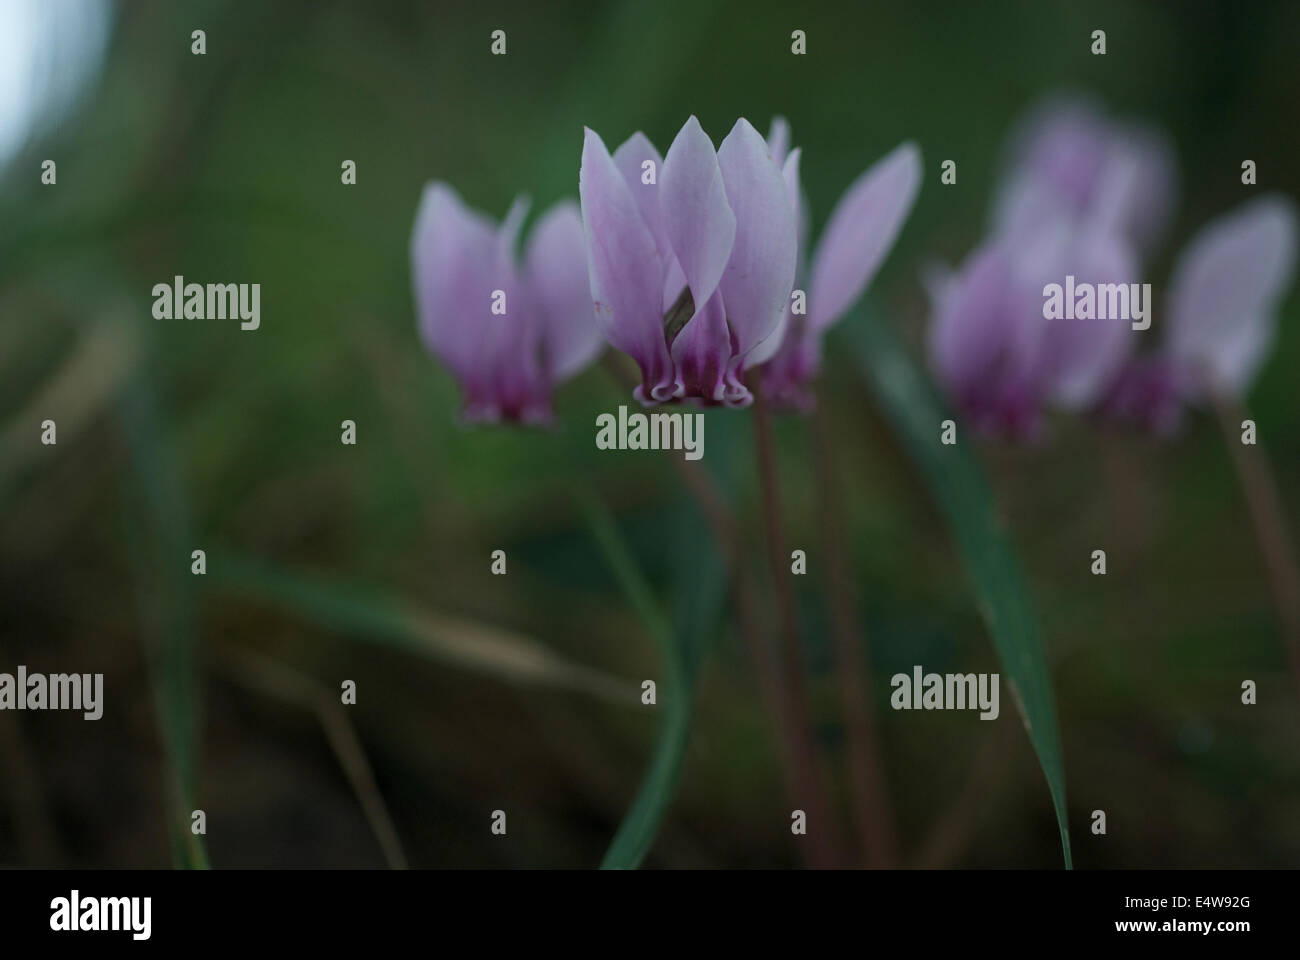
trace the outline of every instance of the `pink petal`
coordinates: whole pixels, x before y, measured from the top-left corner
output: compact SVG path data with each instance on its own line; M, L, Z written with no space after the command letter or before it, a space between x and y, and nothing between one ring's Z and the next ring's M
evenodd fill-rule
M490 220L465 206L453 188L439 181L426 186L417 212L411 240L413 282L421 337L428 349L451 370L467 393L476 396L487 394L492 373L489 353L493 320L490 309L494 278L496 231Z
M1177 186L1176 161L1168 139L1154 128L1114 121L1097 103L1089 99L1052 97L1037 105L1020 125L1011 142L1008 168L997 193L995 209L996 232L1013 237L1021 227L1035 222L1035 211L1056 208L1080 222L1088 221L1120 233L1140 251L1148 249L1172 214Z
M739 119L717 152L727 197L736 218L735 243L720 284L733 341L732 371L737 374L746 354L775 330L786 307L793 283L797 251L795 217L780 170L772 161L765 142L748 121Z
M993 390L998 384L1026 384L1034 380L1034 372L1018 345L1027 337L1023 329L1041 315L1041 298L1019 280L1008 252L993 243L973 251L956 274L947 282L928 332L930 361L937 378L952 395L962 397L977 389Z
M1180 432L1184 419L1184 401L1180 387L1180 372L1168 357L1159 352L1130 359L1125 363L1098 406L1098 413L1110 419L1134 424L1162 437L1168 437Z
M641 368L643 381L637 395L644 403L666 400L676 393L672 365L663 333L661 308L664 267L653 238L625 181L597 133L586 128L580 175L580 194L587 249L589 279L597 323L608 342L633 358Z
M554 382L565 380L583 369L594 359L603 342L594 315L587 270L583 225L579 207L571 201L564 201L552 207L534 226L528 243L527 266L531 296L540 314L541 337L550 379Z
M1092 205L1099 223L1117 230L1132 242L1138 250L1149 250L1163 231L1175 208L1178 183L1177 166L1173 149L1166 137L1157 130L1138 126L1116 126L1111 132L1111 142L1098 180Z
M815 403L811 384L819 369L821 360L821 335L809 330L805 317L795 317L787 312L784 324L784 331L778 351L762 369L764 392L775 407L808 413L814 409Z
M686 397L699 397L710 403L723 403L726 390L725 376L731 349L730 337L720 292L716 291L681 330L672 342L671 351Z
M768 148L774 163L779 167L783 167L790 149L791 135L790 126L783 116L775 116L772 120L767 141Z
M730 256L736 232L736 219L728 202L717 155L711 142L693 115L682 128L668 150L661 177L660 209L666 235L681 266L698 310L712 296Z
M660 207L659 182L663 169L664 163L656 148L639 130L619 146L613 155L613 159L636 201L642 217L654 237L663 262L667 265L673 261L672 247L664 230ZM647 184L642 181L645 161L653 163L655 182ZM681 291L679 286L673 297Z
M824 231L813 259L809 311L810 323L815 330L823 330L835 323L860 297L892 246L916 198L921 179L921 155L915 144L909 142L901 145L858 178L841 198Z
M1080 213L1092 198L1110 143L1110 129L1104 113L1098 104L1089 98L1052 96L1035 105L1018 125L1010 139L1008 180L1004 186L1012 187L1034 180L1058 196L1068 210Z
M1132 303L1129 317L1043 319L1040 297L1038 314L1022 329L1022 342L1047 395L1065 408L1079 410L1093 405L1115 378L1136 344L1132 326ZM1129 243L1117 231L1095 228L1078 231L1066 228L1054 250L1052 240L1041 234L1037 250L1052 252L1037 262L1035 272L1022 278L1030 290L1040 294L1047 283L1066 285L1067 276L1074 276L1075 284L1092 283L1099 298L1102 284L1130 284L1138 280L1137 260Z
M521 411L545 400L549 392L540 363L541 331L534 304L529 301L529 293L521 282L516 264L519 236L530 206L529 199L521 197L515 200L497 233L494 244L493 292L500 290L505 294L505 313L494 313L489 309L487 362L491 365L494 401L508 411Z
M755 368L769 361L779 350L792 320L790 305L788 303L776 327L771 334L752 349L746 359L745 364L747 368ZM791 201L796 219L802 226L803 221L800 217L802 210L799 181L799 165L801 150L797 148L790 152L784 164L782 172L787 194ZM801 231L800 240L803 239Z
M1293 277L1296 255L1296 218L1291 202L1275 195L1258 198L1211 222L1190 241L1174 268L1170 285L1168 347L1174 358L1197 372L1203 387L1244 393L1272 344L1275 328L1274 309Z
M796 224L802 225L801 219L804 214L801 191L799 167L801 158L801 148L796 148L787 155L782 164L782 175L787 197L792 209ZM806 236L806 232L801 230L797 237L801 249Z

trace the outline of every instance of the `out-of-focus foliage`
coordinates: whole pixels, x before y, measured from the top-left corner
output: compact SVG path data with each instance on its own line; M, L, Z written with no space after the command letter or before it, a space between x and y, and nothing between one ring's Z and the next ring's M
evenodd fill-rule
M210 822L206 854L214 865L377 865L382 851L313 717L213 666L253 652L333 689L357 682L352 718L411 864L449 866L595 866L641 784L662 714L554 685L530 684L368 640L366 617L335 619L189 575L190 550L254 560L286 583L339 584L531 641L632 689L663 671L658 650L616 582L569 493L577 476L601 497L665 612L680 602L681 525L694 509L664 455L596 451L593 418L630 398L599 366L559 390L556 431L464 430L455 422L456 390L416 338L406 244L423 183L435 177L455 184L470 205L502 214L521 190L541 209L575 192L584 123L617 142L638 128L663 144L691 112L711 131L785 114L797 131L814 231L853 176L904 138L918 141L928 166L917 207L873 287L872 300L918 358L926 302L917 275L930 255L956 262L983 232L1005 132L1042 93L1072 87L1168 129L1180 156L1184 193L1165 254L1144 277L1161 289L1173 254L1195 227L1243 199L1241 160L1257 161L1261 186L1300 198L1296 4L1004 4L552 3L543 4L119 3L102 70L78 107L0 170L0 667L104 672L107 703L102 721L57 714L0 715L0 863L32 865L170 864L176 765ZM1300 857L1300 724L1244 506L1213 424L1196 419L1176 443L1060 420L1043 447L977 449L1028 577L1055 686L1077 866L1294 865ZM961 712L895 713L886 708L892 672L999 669L950 535L849 357L830 342L824 391L847 499L845 531L871 652L879 732L904 860L963 866L1059 866L1061 853L1052 805L1008 695L995 724ZM696 686L693 726L677 789L646 866L773 866L797 863L774 750L744 647L724 618ZM1300 303L1283 304L1277 348L1248 400L1292 515L1300 515L1300 419L1292 372L1300 361ZM198 282L260 282L262 329L241 333L236 322L152 319L150 288L179 275ZM797 577L817 737L840 773L844 738L820 576ZM750 547L762 544L748 413L707 412L705 464L721 478ZM816 569L819 542L807 426L792 417L776 424L790 536ZM160 675L154 653L163 644L193 662L194 689ZM103 365L75 367L83 392L55 389L90 343ZM174 470L151 500L141 451ZM1092 809L1107 809L1111 834L1098 843L1085 827ZM61 417L57 447L36 446L44 417ZM1259 706L1240 706L1241 680L1259 682ZM509 811L508 838L487 832L496 808ZM1108 576L1089 575L1088 556L1107 549ZM1089 54L1089 33L1107 29L1108 55ZM489 574L491 550L508 552L508 576ZM507 30L508 55L490 56L490 32ZM57 159L58 185L41 186L40 162ZM357 421L357 446L339 444L341 420ZM807 56L789 53L794 28L808 32ZM157 417L131 420L141 388ZM957 184L939 184L942 160L958 162ZM206 30L207 54L189 53L195 28ZM356 186L339 182L347 159L357 162Z

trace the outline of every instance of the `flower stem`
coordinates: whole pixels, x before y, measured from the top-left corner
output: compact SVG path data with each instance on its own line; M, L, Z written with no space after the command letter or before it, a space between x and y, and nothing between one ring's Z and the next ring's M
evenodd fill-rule
M754 668L760 701L777 740L779 766L787 798L797 808L804 793L801 783L807 780L799 773L813 765L807 757L810 741L797 735L798 726L780 667L762 629L756 591L749 568L745 564L746 552L739 528L724 496L711 476L698 462L669 457L690 494L694 497L727 563L737 632L745 644ZM613 356L607 355L603 366L620 386L635 386L635 380ZM829 865L829 858L821 859L820 848L813 845L799 845L804 862L813 867Z
M754 396L754 425L771 571L781 624L781 679L790 721L790 734L795 752L796 776L808 818L808 842L811 863L820 866L835 865L835 851L839 849L838 828L831 811L825 774L815 743L803 683L802 647L795 607L790 559L783 520L770 412L758 377L750 377L749 387Z
M780 767L787 798L797 809L803 796L801 771L808 769L810 762L806 756L809 747L799 735L792 699L787 693L781 669L761 628L755 589L743 560L745 553L738 529L726 503L710 476L694 462L675 457L670 459L677 468L685 484L702 509L715 540L721 545L728 564L737 629L745 644L754 667L761 703L778 739ZM801 846L805 863L814 867L830 865L821 859L815 846Z
M1221 394L1214 397L1214 407L1252 518L1256 539L1287 644L1294 681L1300 692L1300 571L1288 534L1289 522L1266 455L1257 447L1240 442L1240 425L1247 415L1243 406L1231 396Z
M820 392L812 420L822 531L826 585L830 603L847 739L847 764L854 822L867 866L890 867L895 863L896 855L892 819L872 709L870 660L865 648L864 633L858 614L858 605L847 571L841 536L844 520L824 392Z

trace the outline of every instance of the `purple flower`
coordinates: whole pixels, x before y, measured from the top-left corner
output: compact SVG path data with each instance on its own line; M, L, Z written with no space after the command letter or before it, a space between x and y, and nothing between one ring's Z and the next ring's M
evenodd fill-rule
M1166 351L1171 361L1186 371L1185 394L1190 401L1200 399L1206 391L1240 396L1246 392L1271 347L1276 331L1276 307L1294 275L1297 240L1296 216L1290 201L1276 195L1258 198L1207 224L1186 246L1172 271L1168 300L1169 315Z
M1184 248L1173 269L1168 293L1166 335L1162 347L1128 363L1099 411L1109 417L1137 423L1160 434L1174 433L1181 424L1184 403L1199 403L1216 393L1241 398L1249 389L1275 338L1277 304L1293 279L1297 248L1296 211L1287 199L1274 195L1255 199L1205 225Z
M1132 323L1132 303L1128 312L1095 310L1096 316L1045 318L1046 291L1051 284L1067 285L1070 276L1076 289L1089 283L1098 304L1104 296L1099 292L1109 285L1133 285L1138 279L1138 261L1124 238L1095 224L1076 229L1059 223L1055 228L1046 228L1020 253L1026 278L1036 287L1038 312L1024 331L1028 339L1023 347L1047 402L1064 409L1076 411L1093 406L1119 372L1135 345Z
M463 393L463 417L469 421L547 422L551 415L551 394L556 385L583 369L597 354L602 343L590 306L581 218L576 203L563 200L544 214L533 228L522 269L516 261L515 248L528 203L517 199L500 228L483 215L466 207L451 186L436 181L426 186L415 220L411 242L412 270L420 333L425 346L456 376Z
M999 235L1014 237L1026 229L1032 232L1044 217L1064 214L1107 231L1116 232L1141 253L1151 248L1171 215L1177 194L1177 171L1174 154L1165 138L1153 128L1114 121L1089 99L1053 97L1032 110L1010 139L1006 168L994 204L994 229Z
M951 398L980 431L1022 439L1040 436L1043 409L1049 405L1077 411L1095 405L1119 376L1134 344L1129 318L1121 316L1093 317L1047 316L1047 290L1051 284L1064 285L1071 276L1075 285L1129 284L1137 279L1136 259L1124 239L1095 225L1079 228L1066 216L1041 223L1033 235L995 236L972 254L955 277L931 282L932 320L928 336L932 370Z
M1168 217L1174 193L1174 162L1164 139L1150 130L1116 124L1086 101L1052 101L1034 113L1012 143L1009 168L997 198L992 235L956 276L932 283L931 364L940 383L981 430L1024 437L1039 432L1042 408L1051 405L1132 421L1161 434L1173 433L1182 422L1183 407L1213 393L1245 393L1274 340L1276 303L1291 281L1296 253L1296 216L1289 202L1277 197L1263 197L1210 224L1190 242L1174 269L1161 323L1166 329L1164 346L1134 355L1140 334L1132 333L1128 318L1044 321L1047 283L1125 284L1137 281L1139 259Z
M1010 140L1006 168L995 199L992 234L959 279L935 300L930 336L931 363L938 378L966 415L983 431L1021 437L1038 435L1047 406L1079 411L1106 405L1116 395L1115 409L1128 409L1140 398L1157 406L1151 417L1169 423L1167 364L1129 364L1139 338L1130 325L1138 317L1129 296L1129 312L1083 319L1045 318L1048 286L1079 287L1090 284L1099 304L1102 285L1137 283L1141 252L1148 248L1169 218L1175 194L1175 161L1166 141L1153 129L1115 122L1088 100L1055 98L1034 110Z
M973 251L955 274L933 277L929 285L933 311L928 333L930 364L936 378L963 414L982 432L1027 440L1041 433L1041 382L1023 347L1031 341L1030 331L1041 313L1041 297L1017 270L1011 252L998 244L987 244Z
M808 227L799 181L799 149L786 154L790 139L788 126L782 117L774 119L768 141L774 159L782 163L789 195L794 199L799 223L799 282L810 276L811 286L801 310L797 302L787 303L779 330L753 353L749 366L762 366L764 388L777 405L809 410L813 402L810 384L820 369L822 336L862 295L894 243L919 191L922 156L913 142L900 145L857 178L841 196L823 232L809 270L805 267Z
M751 351L776 331L793 285L796 252L795 213L784 179L760 134L742 117L717 150L693 115L678 133L663 161L647 137L637 132L610 155L599 135L586 129L580 176L580 193L587 248L591 299L600 328L608 342L637 361L643 379L634 396L646 406L688 397L708 404L747 405L753 399L741 379Z
M1181 430L1184 418L1183 378L1177 365L1160 352L1131 358L1123 367L1099 405L1097 412L1105 418L1133 423L1159 436L1172 436Z

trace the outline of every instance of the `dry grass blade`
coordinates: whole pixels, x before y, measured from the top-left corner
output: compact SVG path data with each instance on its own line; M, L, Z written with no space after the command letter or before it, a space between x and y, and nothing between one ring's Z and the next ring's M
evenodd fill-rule
M67 358L33 394L27 404L9 419L0 432L0 479L25 466L42 448L36 441L39 424L46 419L54 419L61 439L66 440L77 433L112 400L133 369L139 355L138 344L131 328L124 323L100 322L90 327Z
M334 692L289 668L264 658L248 654L232 654L220 663L221 672L244 687L315 713L333 750L361 805L367 820L390 866L394 869L407 869L407 860L394 823L377 785L370 765L355 729Z
M284 570L259 561L225 553L209 561L209 580L237 594L259 598L300 614L328 629L349 633L359 639L398 648L436 661L510 683L578 691L628 708L638 705L639 684L565 658L531 637L469 619L435 612L410 603L376 595L329 580Z

